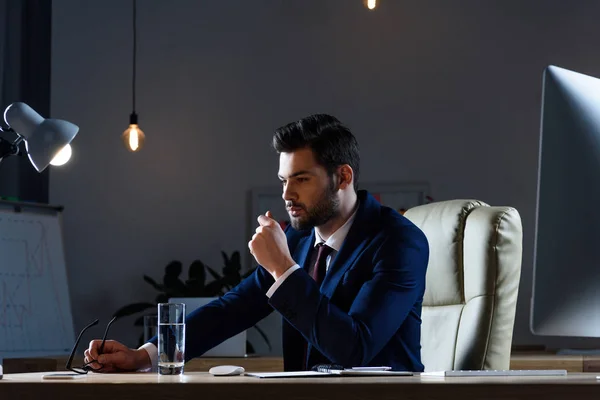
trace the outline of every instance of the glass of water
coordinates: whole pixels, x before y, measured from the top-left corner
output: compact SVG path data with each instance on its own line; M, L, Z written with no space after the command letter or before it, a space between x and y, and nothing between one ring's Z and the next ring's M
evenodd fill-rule
M179 303L160 303L158 306L158 373L162 375L174 375L183 374L185 355L185 304Z

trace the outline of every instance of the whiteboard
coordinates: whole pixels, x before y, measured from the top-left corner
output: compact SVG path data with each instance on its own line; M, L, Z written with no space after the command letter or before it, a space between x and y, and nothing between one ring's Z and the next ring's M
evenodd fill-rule
M0 201L0 358L12 358L45 356L69 354L74 343L73 319L71 309L67 279L61 224L62 207Z

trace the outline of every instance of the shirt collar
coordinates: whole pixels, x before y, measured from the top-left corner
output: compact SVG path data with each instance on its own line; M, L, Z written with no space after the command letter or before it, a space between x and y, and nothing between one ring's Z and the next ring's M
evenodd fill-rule
M355 218L358 207L358 205L355 210L348 220L329 237L327 241L323 240L315 228L315 241L314 246L324 243L338 253L350 229Z

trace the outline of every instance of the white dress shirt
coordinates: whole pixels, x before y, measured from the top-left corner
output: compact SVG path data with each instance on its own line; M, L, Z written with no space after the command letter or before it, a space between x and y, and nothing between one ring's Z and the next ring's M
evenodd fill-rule
M348 220L325 241L319 234L315 228L315 243L312 245L315 247L320 244L323 243L333 249L327 257L326 260L326 271L328 271L331 262L339 251L351 227L357 212L355 210ZM297 263L291 267L277 279L267 292L266 296L270 298L288 276L301 267Z
M354 212L347 221L326 240L321 237L315 228L315 243L312 245L315 247L320 244L323 243L333 249L327 257L326 262L326 271L328 271L331 262L339 251L350 229L355 218L358 207L357 206ZM274 282L265 295L270 298L281 285L289 275L301 267L297 263L291 267ZM146 343L139 348L146 350L150 358L152 366L150 370L156 373L158 361L158 354L157 347L152 343Z

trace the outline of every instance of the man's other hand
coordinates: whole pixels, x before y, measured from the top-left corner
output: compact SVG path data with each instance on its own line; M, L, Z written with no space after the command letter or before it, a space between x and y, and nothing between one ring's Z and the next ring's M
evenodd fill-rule
M96 372L108 372L135 371L151 366L151 360L145 349L131 349L127 347L119 342L112 340L105 341L103 353L98 355L102 340L91 340L89 348L85 350L84 355L85 355L84 362L89 364Z

